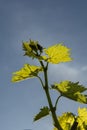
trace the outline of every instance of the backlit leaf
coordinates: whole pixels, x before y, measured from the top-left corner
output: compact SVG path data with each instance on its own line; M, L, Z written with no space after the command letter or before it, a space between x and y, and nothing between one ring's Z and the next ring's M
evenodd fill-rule
M47 62L52 62L50 63L57 64L58 63L71 61L72 59L70 56L70 49L60 43L61 44L57 44L49 47L50 48L44 49L44 50L48 57Z
M87 130L87 108L79 108L78 111L77 123L78 122L77 130Z
M61 116L59 118L58 116L58 120L63 130L71 130L72 127L75 120L75 118L73 114L69 112L65 113ZM59 130L56 128L54 128L54 130Z
M47 106L42 108L41 108L39 113L35 116L34 121L36 121L48 115L49 115L50 110L49 109Z
M78 101L78 102L87 104L87 96L86 96L83 94L81 93L87 90L87 88L83 87L85 86L79 85L79 82L74 83L70 81L63 81L59 83L54 83L56 84L52 85L52 88L57 90L57 91L61 93L61 95L73 100Z
M37 76L37 74L41 71L43 71L42 67L40 67L28 64L25 64L24 67L19 70L15 72L13 72L12 81L13 82L17 82L30 78Z
M60 123L63 130L87 130L87 108L78 108L78 116L76 116L73 114L68 112L63 114L62 116L58 117L59 123ZM56 128L54 128L54 130L59 130Z
M43 60L47 62L49 62L55 64L63 62L67 62L72 60L72 58L70 56L70 49L63 45L62 43L56 44L47 48L48 49L44 49L37 41L29 40L31 41L23 42L23 49L25 52L25 54L24 55L34 58L41 60ZM43 56L42 54L44 51L46 55Z

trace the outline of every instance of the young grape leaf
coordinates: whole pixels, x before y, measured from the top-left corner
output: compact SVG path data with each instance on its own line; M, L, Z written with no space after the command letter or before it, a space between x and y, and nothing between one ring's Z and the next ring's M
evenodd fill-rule
M50 110L49 109L46 105L45 107L41 108L39 113L34 117L34 121L36 121L48 115L49 115Z
M31 40L27 42L23 42L23 49L25 52L24 56L27 56L41 60L45 60L46 62L47 57L45 56L41 56L42 51L43 53L43 47L37 42L39 41L35 41Z
M25 54L23 55L28 56L34 58L36 57L36 55L33 51L31 47L29 46L29 42L23 42L23 49L25 52Z
M77 121L78 123L77 130L87 130L87 108L78 108L78 112Z
M50 62L54 64L58 64L58 63L71 61L72 59L70 56L70 49L63 45L61 44L63 43L58 43L60 44L56 44L47 48L48 49L44 49L44 51L48 57L47 60L47 62Z
M37 41L33 41L31 40L27 42L23 42L23 49L25 52L24 56L25 55L33 58L35 58L39 60L43 60L47 62L49 62L55 64L63 62L67 62L72 60L72 58L70 56L70 49L63 45L61 44L63 43L56 44L47 48L48 49L44 49ZM43 51L44 51L46 55L42 56L44 55L41 55Z
M59 83L54 83L56 84L52 85L52 88L56 90L61 93L61 95L70 99L77 101L81 103L83 103L87 104L87 96L81 93L87 90L87 88L83 87L85 86L79 85L79 82L74 83L70 81L66 81L66 80L61 82Z
M71 130L72 127L75 120L75 118L73 114L69 112L62 114L62 116L59 116L58 119L61 126L63 130ZM59 130L56 128L54 128L54 130Z
M70 113L68 112L63 114L62 116L58 117L59 123L60 123L63 130L87 130L87 108L78 108L78 116L76 116L72 113ZM54 128L54 130L59 130L56 128Z
M36 77L39 72L43 71L42 67L32 65L28 64L24 64L24 67L19 70L20 71L13 72L12 81L13 82L17 82L30 78Z
M31 40L27 42L23 42L23 49L25 52L24 56L27 56L38 59L38 60L42 60L46 61L47 59L47 57L46 56L42 56L41 54L43 51L43 47L40 45L39 45L37 41L33 41ZM38 52L39 50L39 54Z

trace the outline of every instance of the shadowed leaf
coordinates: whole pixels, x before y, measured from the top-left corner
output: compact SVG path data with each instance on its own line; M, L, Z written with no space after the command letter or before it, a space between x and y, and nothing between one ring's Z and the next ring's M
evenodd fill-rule
M41 108L39 113L35 116L34 121L36 121L48 115L49 115L50 110L49 109L47 106L42 108Z
M43 51L43 47L37 42L39 41L35 41L31 40L30 41L24 42L23 43L22 47L23 45L23 49L25 52L24 56L27 56L41 60L46 60L46 56L41 56L41 55Z

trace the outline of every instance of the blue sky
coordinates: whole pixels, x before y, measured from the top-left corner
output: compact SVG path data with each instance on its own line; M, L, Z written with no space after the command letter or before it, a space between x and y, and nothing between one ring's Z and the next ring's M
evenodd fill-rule
M18 83L13 84L11 81L12 72L13 72L21 68L25 63L29 63L33 64L32 60L28 58L23 56L22 45L22 41L26 41L30 39L37 40L45 47L47 47L56 43L63 42L68 47L72 48L72 56L74 59L72 63L68 63L56 65L49 65L49 76L50 84L54 82L63 80L68 79L72 81L81 81L79 82L87 87L87 28L87 1L85 0L46 0L14 0L16 1L11 0L5 1L7 0L0 0L0 62L0 84L1 82L0 89L0 130L22 130L26 129L39 130L43 130L45 129L50 130L53 128L51 118L51 117L44 118L41 120L33 123L33 119L34 115L38 113L40 108L45 105L47 105L47 102L45 96L38 80L36 79L31 79ZM76 114L78 106L85 107L87 106L74 102L67 99L61 98L59 103L58 114L62 115L62 112L68 111L72 111ZM53 103L57 95L53 92L51 92Z

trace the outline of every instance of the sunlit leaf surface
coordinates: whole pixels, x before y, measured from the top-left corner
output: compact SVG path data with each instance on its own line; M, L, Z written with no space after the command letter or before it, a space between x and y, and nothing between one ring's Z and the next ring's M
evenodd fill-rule
M34 121L36 121L48 115L49 115L50 110L49 109L47 106L42 108L41 108L39 113L35 116Z
M72 59L70 56L70 49L60 43L61 44L57 44L49 47L50 48L44 49L44 50L48 57L47 62L52 62L50 63L57 64L58 63L71 61Z
M87 96L86 96L83 94L81 93L87 90L87 88L83 87L85 86L79 85L79 82L74 83L70 81L63 81L59 83L55 83L53 86L52 84L52 88L57 90L57 91L61 93L61 95L73 100L77 101L81 103L85 103L86 105L87 101Z
M13 82L18 82L22 80L24 80L28 78L31 78L37 76L37 74L41 71L43 71L42 67L40 67L28 64L25 64L24 67L19 70L15 72L13 72L12 81Z

